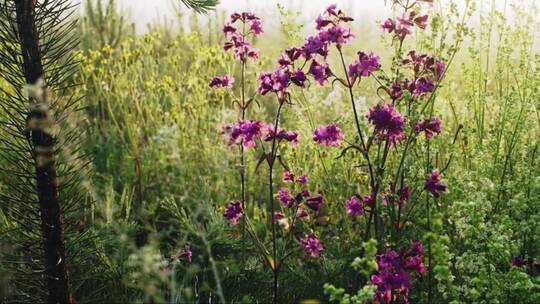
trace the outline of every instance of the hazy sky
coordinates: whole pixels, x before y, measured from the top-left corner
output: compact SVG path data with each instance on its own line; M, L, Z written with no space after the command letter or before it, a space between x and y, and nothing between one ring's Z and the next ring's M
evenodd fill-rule
M252 11L266 16L275 14L276 18L278 13L277 6L278 3L295 11L302 11L305 18L307 19L317 15L327 6L334 3L342 7L347 7L348 11L351 11L353 16L357 18L368 18L374 21L383 17L388 13L387 9L389 6L385 7L384 0L221 0L218 9L228 12L239 11ZM117 0L121 8L130 13L131 18L136 21L138 32L145 31L147 24L157 17L174 17L173 2L178 0Z
M278 18L278 11L276 7L278 3L294 11L301 11L304 22L312 19L320 13L327 6L334 3L341 7L344 7L356 20L360 20L366 22L372 22L383 19L390 14L389 9L391 0L385 6L385 0L220 0L219 10L224 10L229 13L235 11L252 11L261 15L264 15L266 19L270 16ZM128 12L136 24L139 33L146 31L147 24L159 17L166 17L174 19L173 1L179 4L180 0L117 0L121 8ZM540 2L539 0L475 0L478 7L482 1L487 8L490 2L494 1L498 7L502 7L506 3L515 2L517 3ZM465 0L454 0L462 7ZM184 25L187 29L187 16L184 21Z

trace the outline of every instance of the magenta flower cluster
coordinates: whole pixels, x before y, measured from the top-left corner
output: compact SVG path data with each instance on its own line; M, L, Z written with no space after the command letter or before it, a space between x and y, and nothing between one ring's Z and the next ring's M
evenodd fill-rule
M441 130L441 120L437 117L436 117L429 120L422 120L417 123L415 128L415 132L420 133L420 132L424 132L427 138L431 138L436 132L436 134L440 134Z
M292 147L297 147L299 140L299 131L289 131L282 129L278 129L277 135L274 131L274 127L272 126L256 120L239 120L236 125L228 124L224 125L220 134L228 136L228 145L233 145L238 144L241 142L244 147L252 148L256 147L256 140L259 139L266 141L272 141L275 136L278 141L285 141L290 142Z
M402 114L397 111L393 105L384 105L382 106L378 105L369 110L368 120L374 125L376 133L378 138L382 140L387 138L391 143L402 142L404 138L404 118Z
M359 57L353 64L349 65L349 69L348 74L351 79L353 84L355 82L356 78L369 76L376 71L381 67L380 60L379 56L372 53L367 54L361 51L357 53Z
M264 129L265 133L263 137L264 141L268 142L273 141L275 137L278 142L285 141L290 142L293 148L297 146L299 142L299 136L300 136L298 131L290 131L278 128L277 132L274 131L274 126L270 125L266 125Z
M300 239L300 244L304 249L307 253L311 255L311 257L318 257L324 249L324 247L320 241L314 234L309 234L311 235L306 235L304 238Z
M339 147L343 138L340 128L335 124L330 124L328 125L319 127L315 131L313 136L313 140L318 144L329 146Z
M242 146L250 148L257 146L255 140L263 135L262 131L264 126L262 122L254 120L239 120L236 125L227 124L222 127L222 135L229 134L228 145L233 145L242 142Z
M252 13L246 12L242 13L233 13L230 18L230 23L226 24L223 29L227 39L223 47L225 51L234 50L234 53L237 59L244 61L249 58L255 60L259 60L259 51L253 48L247 39L250 35L259 36L263 31L262 25L259 18ZM239 21L242 24L237 28L236 23ZM243 29L249 28L248 33Z
M310 220L309 209L317 218L325 202L323 195L321 194L312 195L311 191L308 188L308 178L305 174L297 177L293 172L288 170L283 173L282 181L288 185L288 187L283 187L277 191L277 197L283 210L294 210L292 213L292 217L306 221ZM317 257L323 249L323 247L318 238L312 233L300 240L300 245L313 257ZM278 221L285 222L284 216L285 218L284 212L277 213L278 218L274 217L274 220Z
M395 101L403 96L403 90L409 91L413 99L418 99L434 91L436 86L436 81L440 81L444 75L446 68L445 62L430 55L424 54L418 54L413 50L408 53L408 58L403 60L402 63L405 66L409 66L413 72L412 79L406 79L399 83L395 83L392 91L390 95Z
M304 88L307 80L307 74L311 75L320 85L324 85L333 74L326 60L329 50L330 45L334 44L340 46L349 42L353 37L351 30L341 27L341 23L352 21L352 19L344 14L341 10L337 10L336 5L329 6L324 14L318 17L316 22L317 26L318 34L307 38L305 44L299 48L293 48L285 50L278 60L279 67L273 72L268 72L262 73L259 79L260 84L258 90L262 96L270 92L276 93L280 101L283 102L287 100L287 95L290 91L290 87L291 83L299 87ZM300 59L305 61L301 64L295 64ZM307 71L302 70L307 66Z
M424 186L425 190L431 193L435 198L439 198L442 192L446 192L448 188L448 186L447 185L442 183L440 174L437 170L433 170L430 175L426 181Z
M428 17L427 15L418 15L415 11L411 11L402 15L402 16L395 19L390 18L385 21L381 26L382 29L389 33L394 33L395 37L402 42L407 36L412 34L412 28L415 26L422 29L425 29L427 25Z
M240 201L230 201L224 212L224 217L229 220L232 224L233 225L237 225L239 221L243 215L244 211Z
M371 283L377 287L375 294L375 303L379 304L396 303L402 301L407 304L409 291L412 286L412 278L423 275L427 270L423 263L424 251L421 243L415 242L406 248L402 248L399 253L390 250L377 257L378 270L371 278Z
M364 214L364 205L357 196L353 196L350 200L345 201L346 207L346 212L352 216L356 217Z
M283 174L282 180L286 183L291 184L291 189L283 187L279 189L277 195L282 207L287 209L292 207L301 208L301 204L304 202L306 206L317 214L321 209L324 203L324 198L321 194L313 195L308 188L308 179L307 175L301 175L297 177L290 171L286 170ZM293 193L295 184L300 186L297 193Z

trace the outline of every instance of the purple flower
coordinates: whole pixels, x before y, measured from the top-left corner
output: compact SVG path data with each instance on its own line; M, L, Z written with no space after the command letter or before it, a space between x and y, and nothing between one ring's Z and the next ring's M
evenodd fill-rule
M325 11L328 15L335 15L333 16L337 15L336 8L337 10L337 6L336 4L332 4L328 6Z
M385 139L387 136L391 143L400 142L404 139L404 117L397 111L393 105L385 105L383 106L377 106L369 110L368 120L374 125L379 139Z
M253 33L257 36L259 36L263 31L262 25L260 21L258 20L254 20L250 22L250 28Z
M289 172L288 170L283 173L283 182L294 182L294 175L290 170Z
M231 201L228 206L225 210L224 213L224 217L229 220L232 224L233 225L237 225L240 219L243 215L244 210L243 209L240 201Z
M290 80L296 85L303 88L305 87L305 82L307 79L307 77L304 72L300 69L296 69L294 73L292 73Z
M303 220L309 220L310 217L307 211L301 206L299 206L296 212L296 217L299 218Z
M324 43L334 43L339 46L347 43L351 41L354 37L350 29L346 29L340 26L334 26L326 30L319 32L319 36Z
M304 185L307 185L308 181L308 179L307 175L302 175L298 177L297 182Z
M329 146L339 147L343 138L341 133L341 129L337 125L333 124L328 124L330 125L320 127L315 130L313 138L314 141L319 144L323 144Z
M237 31L236 27L232 26L234 25L229 24L225 24L223 28L223 32L227 35L234 33Z
M441 130L441 120L437 117L434 118L430 120L423 120L417 123L415 129L416 133L425 132L426 138L430 138L435 134L433 133L440 134Z
M290 190L285 188L280 188L282 189L278 190L278 198L284 208L290 208L295 202L295 200L291 194Z
M311 196L311 192L307 189L303 189L301 193L300 193L302 197L309 197Z
M392 33L395 29L396 25L394 20L390 18L386 19L381 25L381 28L385 31L389 33Z
M231 88L233 85L235 81L234 82L234 78L228 75L226 75L219 77L220 76L213 77L208 85L212 88Z
M231 14L230 19L231 19L231 23L235 23L237 21L243 17L241 16L245 13L240 14L235 12L236 13Z
M226 34L227 39L224 44L223 49L226 51L233 49L237 59L244 61L248 58L250 58L254 60L258 60L259 56L258 50L254 49L251 45L246 39L246 37L239 33L237 29L230 25L226 25L223 30Z
M326 62L321 63L316 59L314 59L311 64L309 71L309 72L314 78L321 86L324 85L329 77L332 76L332 72L329 67L329 66Z
M380 68L380 57L372 53L367 54L363 52L358 52L359 59L349 66L349 71L348 73L351 78L360 77L366 77Z
M354 196L350 198L352 199L346 201L346 209L347 213L353 216L360 216L364 214L364 208L362 202L355 196Z
M259 87L257 90L258 94L264 95L271 91L273 89L273 85L272 74L273 73L265 72L260 75L259 80Z
M250 12L246 12L238 13L234 12L236 13L231 14L230 20L231 18L231 23L235 23L236 21L240 20L243 22L258 20L261 19L254 14Z
M444 61L442 60L436 60L435 64L433 68L433 72L437 80L441 80L446 70L446 65Z
M383 254L377 257L378 270L371 278L371 283L377 287L375 294L375 303L394 303L401 302L408 303L408 295L409 291L412 286L412 280L413 276L419 276L425 273L426 269L423 263L424 252L420 243L414 243L407 248L402 248L399 254L393 250L389 250Z
M289 131L282 129L278 129L277 136L275 131L274 130L274 126L270 125L266 125L265 130L266 133L263 140L268 141L266 142L271 141L275 138L279 141L283 140L286 141L290 142L293 148L297 146L299 142L299 132L297 131Z
M364 206L365 207L369 207L373 208L374 207L376 202L376 198L374 194L372 193L371 195L367 195L363 197L362 198L362 202Z
M322 195L321 194L317 194L316 196L308 198L306 201L306 205L311 209L316 212L319 212L321 208L324 203L324 199Z
M278 64L279 64L281 68L286 68L290 65L291 65L293 61L289 57L288 55L284 53L285 54L281 54L278 60Z
M425 184L424 189L432 194L435 198L439 198L441 192L446 192L448 188L448 186L442 183L440 174L438 171L434 170L426 181Z
M394 82L391 87L390 93L389 94L392 99L393 100L397 100L401 98L403 94L403 92L401 84L397 82Z
M307 253L308 253L313 257L318 257L320 254L324 249L324 248L320 241L315 235L311 234L310 235L306 235L305 238L304 238L300 240L300 244L304 249Z
M417 98L427 93L432 93L435 89L435 85L433 81L429 78L422 77L416 81L415 86L413 93L413 98Z
M331 24L332 24L332 20L331 20L328 18L324 17L321 15L319 15L316 20L316 29L319 30L320 30L326 27Z
M319 35L316 36L312 36L308 37L306 42L302 48L302 51L305 58L308 59L314 58L316 55L320 55L325 58L328 54L328 44L323 41Z
M222 129L222 134L229 134L228 145L233 145L242 142L243 147L252 148L256 146L256 139L262 136L263 123L259 121L253 120L239 120L236 126L233 126L229 124L225 125Z
M343 11L337 10L337 6L335 4L328 6L324 13L317 18L316 23L317 25L315 29L320 30L330 26L333 27L337 27L342 22L349 22L353 20L352 18L345 15Z
M260 84L257 90L261 95L265 95L269 92L273 92L277 94L279 100L282 101L286 100L286 94L290 91L289 86L291 78L291 75L288 69L279 68L272 73L267 73L269 72L262 73L259 79Z
M402 17L397 18L397 21L392 19L387 19L381 26L382 29L389 33L394 32L395 37L402 41L409 35L412 33L412 29L415 25L421 29L425 29L427 25L428 15L421 16L417 16L417 13L415 11L411 11L411 12L403 14Z

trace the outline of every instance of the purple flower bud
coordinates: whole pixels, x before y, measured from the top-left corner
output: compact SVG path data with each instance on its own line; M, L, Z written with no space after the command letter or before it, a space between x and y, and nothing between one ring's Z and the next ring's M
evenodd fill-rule
M244 210L243 209L240 201L231 201L228 206L225 210L224 213L224 217L229 220L232 224L233 225L237 225L240 219L243 215Z
M438 171L434 170L426 181L424 186L425 190L431 193L435 198L439 198L441 193L442 192L446 192L448 188L448 186L442 183L441 180L440 174Z
M235 81L234 78L228 75L226 75L221 77L217 76L212 78L209 84L210 87L213 88L231 88L233 85Z

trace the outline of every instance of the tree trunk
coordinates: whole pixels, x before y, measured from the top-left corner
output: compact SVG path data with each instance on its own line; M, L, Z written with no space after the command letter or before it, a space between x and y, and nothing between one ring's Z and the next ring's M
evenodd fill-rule
M54 147L56 140L53 134L47 129L42 127L43 123L51 120L47 106L47 100L29 100L33 104L38 104L42 107L31 107L28 117L28 133L32 144L37 184L37 190L40 207L41 223L44 251L44 272L48 290L48 303L72 304L74 301L71 294L65 247L63 212L60 205ZM39 41L39 34L36 29L35 14L36 0L15 0L16 8L16 17L23 60L23 67L26 84L36 84L40 78L44 78L42 58Z

